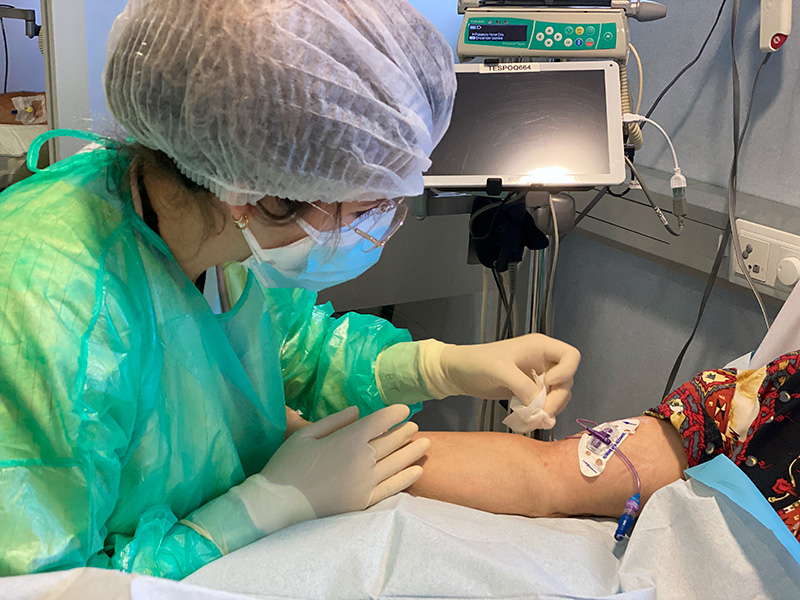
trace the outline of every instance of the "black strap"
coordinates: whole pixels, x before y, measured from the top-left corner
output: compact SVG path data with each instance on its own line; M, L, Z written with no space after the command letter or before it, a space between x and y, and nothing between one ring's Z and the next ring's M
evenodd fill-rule
M158 216L153 208L143 177L141 170L139 170L137 177L137 186L141 200L142 210L142 217L146 225L160 237L160 232L158 222Z

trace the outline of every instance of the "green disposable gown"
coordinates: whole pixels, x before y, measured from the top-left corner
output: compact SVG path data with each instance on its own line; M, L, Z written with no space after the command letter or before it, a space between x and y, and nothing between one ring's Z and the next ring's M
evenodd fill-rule
M284 439L286 404L313 421L350 405L360 406L362 416L384 406L375 381L374 362L381 350L411 337L376 317L352 314L334 320L330 305L315 306L316 294L302 290L264 289L238 264L230 275L242 285L232 311L217 316L175 261L166 245L135 213L125 175L128 163L116 150L102 149L72 157L10 188L0 196L0 576L86 566L105 567L179 579L221 555L220 545L203 536L202 531L228 531L231 539L253 540L252 525L244 511L223 500L227 491L261 469Z

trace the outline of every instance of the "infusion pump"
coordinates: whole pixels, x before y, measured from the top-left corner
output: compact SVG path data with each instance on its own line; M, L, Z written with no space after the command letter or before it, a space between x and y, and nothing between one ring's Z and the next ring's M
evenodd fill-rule
M644 20L653 20L665 16L667 8L654 2L640 2L624 0L583 0L580 6L571 6L574 2L559 0L522 0L505 2L497 0L459 0L459 13L465 14L458 42L457 51L461 62L477 57L522 58L530 57L580 59L626 59L630 37L628 17Z

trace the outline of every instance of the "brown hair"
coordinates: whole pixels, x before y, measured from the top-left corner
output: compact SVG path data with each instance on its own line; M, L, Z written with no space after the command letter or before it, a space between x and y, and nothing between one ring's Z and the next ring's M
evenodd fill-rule
M118 156L129 160L130 164L122 181L129 185L132 175L132 171L137 164L145 164L153 166L169 176L186 190L196 202L204 218L204 240L220 231L226 217L219 200L212 192L188 178L177 166L171 158L162 151L154 150L137 143L122 145L118 152ZM272 224L287 225L293 223L296 217L301 217L313 209L308 203L281 198L275 198L273 207L267 208L263 200L256 203L257 212ZM335 203L334 215L337 219L341 217L341 203Z

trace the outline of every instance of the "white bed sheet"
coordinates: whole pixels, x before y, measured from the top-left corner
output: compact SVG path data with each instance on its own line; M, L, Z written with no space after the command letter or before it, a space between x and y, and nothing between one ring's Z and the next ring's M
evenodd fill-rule
M297 526L252 545L211 564L189 577L186 582L264 599L313 598L336 600L358 598L618 598L622 599L753 598L800 598L800 567L768 529L723 495L695 480L677 482L658 492L642 513L631 540L617 544L613 539L615 522L608 520L574 519L533 519L494 515L443 503L401 495L389 500L369 512L341 516Z
M555 598L566 594L589 597L611 595L620 589L617 574L619 559L615 554L614 522L572 519L528 519L521 517L499 516L431 500L399 495L368 511L302 524L256 543L210 565L186 579L191 583L266 598L313 598L337 600L356 598L516 598L535 591Z
M349 514L297 525L211 563L181 583L92 569L80 569L68 572L0 579L0 598L20 600L208 600L371 599L375 598L520 599L614 598L619 600L800 598L800 566L766 527L725 497L695 480L677 482L657 492L643 512L630 540L617 545L613 539L614 523L609 520L573 519L532 519L495 515L401 494L364 513Z
M800 349L800 285L796 285L784 304L767 334L752 358L749 365L750 369L758 369L786 353Z
M0 124L0 190L4 189L24 176L26 172L27 152L33 140L48 129L46 125L16 125Z

